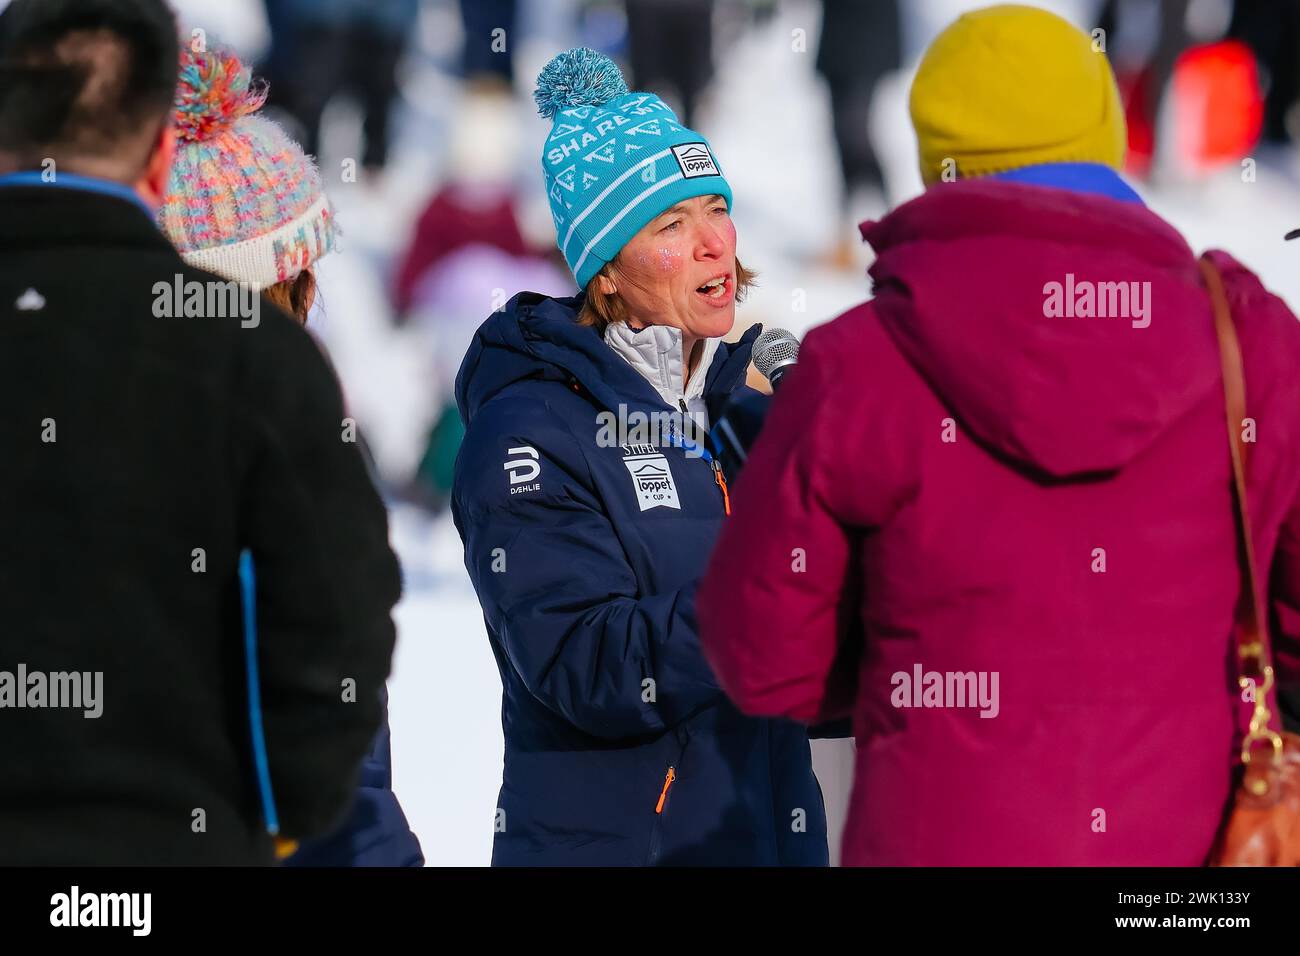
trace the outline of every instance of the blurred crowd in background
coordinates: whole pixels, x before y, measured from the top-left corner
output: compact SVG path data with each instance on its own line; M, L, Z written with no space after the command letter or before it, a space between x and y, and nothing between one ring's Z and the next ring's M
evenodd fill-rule
M184 25L207 42L229 44L254 62L270 88L270 108L321 163L353 262L323 270L323 299L313 325L328 345L367 432L390 493L436 512L444 508L462 428L451 397L456 370L477 324L521 289L564 295L576 291L554 245L537 163L545 125L533 115L530 93L537 70L553 53L573 45L588 45L619 60L635 89L652 89L713 142L737 190L735 218L764 290L742 314L735 335L755 320L802 328L824 321L862 295L870 253L858 240L855 226L921 191L902 105L909 69L929 37L969 4L944 0L903 4L890 0L236 0L175 0ZM1117 70L1129 116L1129 174L1140 185L1184 190L1228 167L1251 182L1257 161L1299 180L1292 146L1300 127L1300 0L1067 0L1043 4L1088 29ZM785 169L763 162L772 136L785 143Z

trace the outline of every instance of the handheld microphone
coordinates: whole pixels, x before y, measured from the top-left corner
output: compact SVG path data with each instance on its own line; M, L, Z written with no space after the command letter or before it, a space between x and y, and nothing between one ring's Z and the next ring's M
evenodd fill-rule
M728 404L714 426L711 433L719 453L719 460L728 481L734 481L747 458L749 448L758 436L766 416L771 397L748 389L742 389ZM750 357L757 369L769 382L775 391L784 375L796 362L800 344L793 334L784 329L771 328L764 331L755 341Z
M773 327L764 330L755 342L752 352L752 361L756 368L769 382L775 391L786 372L796 364L799 350L799 340L788 330Z

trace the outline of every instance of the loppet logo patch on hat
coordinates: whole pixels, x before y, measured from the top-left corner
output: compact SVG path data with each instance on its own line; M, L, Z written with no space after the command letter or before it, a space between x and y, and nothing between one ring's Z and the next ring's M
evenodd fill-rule
M670 148L682 171L683 177L687 179L705 176L720 176L721 174L707 145L702 142L681 144Z

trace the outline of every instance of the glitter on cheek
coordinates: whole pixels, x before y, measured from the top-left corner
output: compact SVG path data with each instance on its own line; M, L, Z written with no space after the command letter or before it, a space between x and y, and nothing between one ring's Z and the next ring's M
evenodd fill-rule
M668 248L662 248L658 250L659 266L660 270L667 273L677 271L681 265L682 255L679 251Z

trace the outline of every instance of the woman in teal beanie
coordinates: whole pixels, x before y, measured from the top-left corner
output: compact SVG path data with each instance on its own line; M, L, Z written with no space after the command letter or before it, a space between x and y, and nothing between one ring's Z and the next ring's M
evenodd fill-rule
M753 277L738 263L729 185L708 143L651 93L629 92L615 64L595 52L579 48L557 56L540 75L535 99L553 127L543 150L543 173L561 250L581 291L563 299L523 291L481 325L459 371L456 400L468 428L457 466L451 506L503 683L504 774L495 820L494 865L826 865L825 814L805 731L789 721L745 718L725 698L701 653L694 604L697 582L729 505L729 493L707 436L709 424L743 383L757 327L733 345L721 340L733 327L736 303Z

